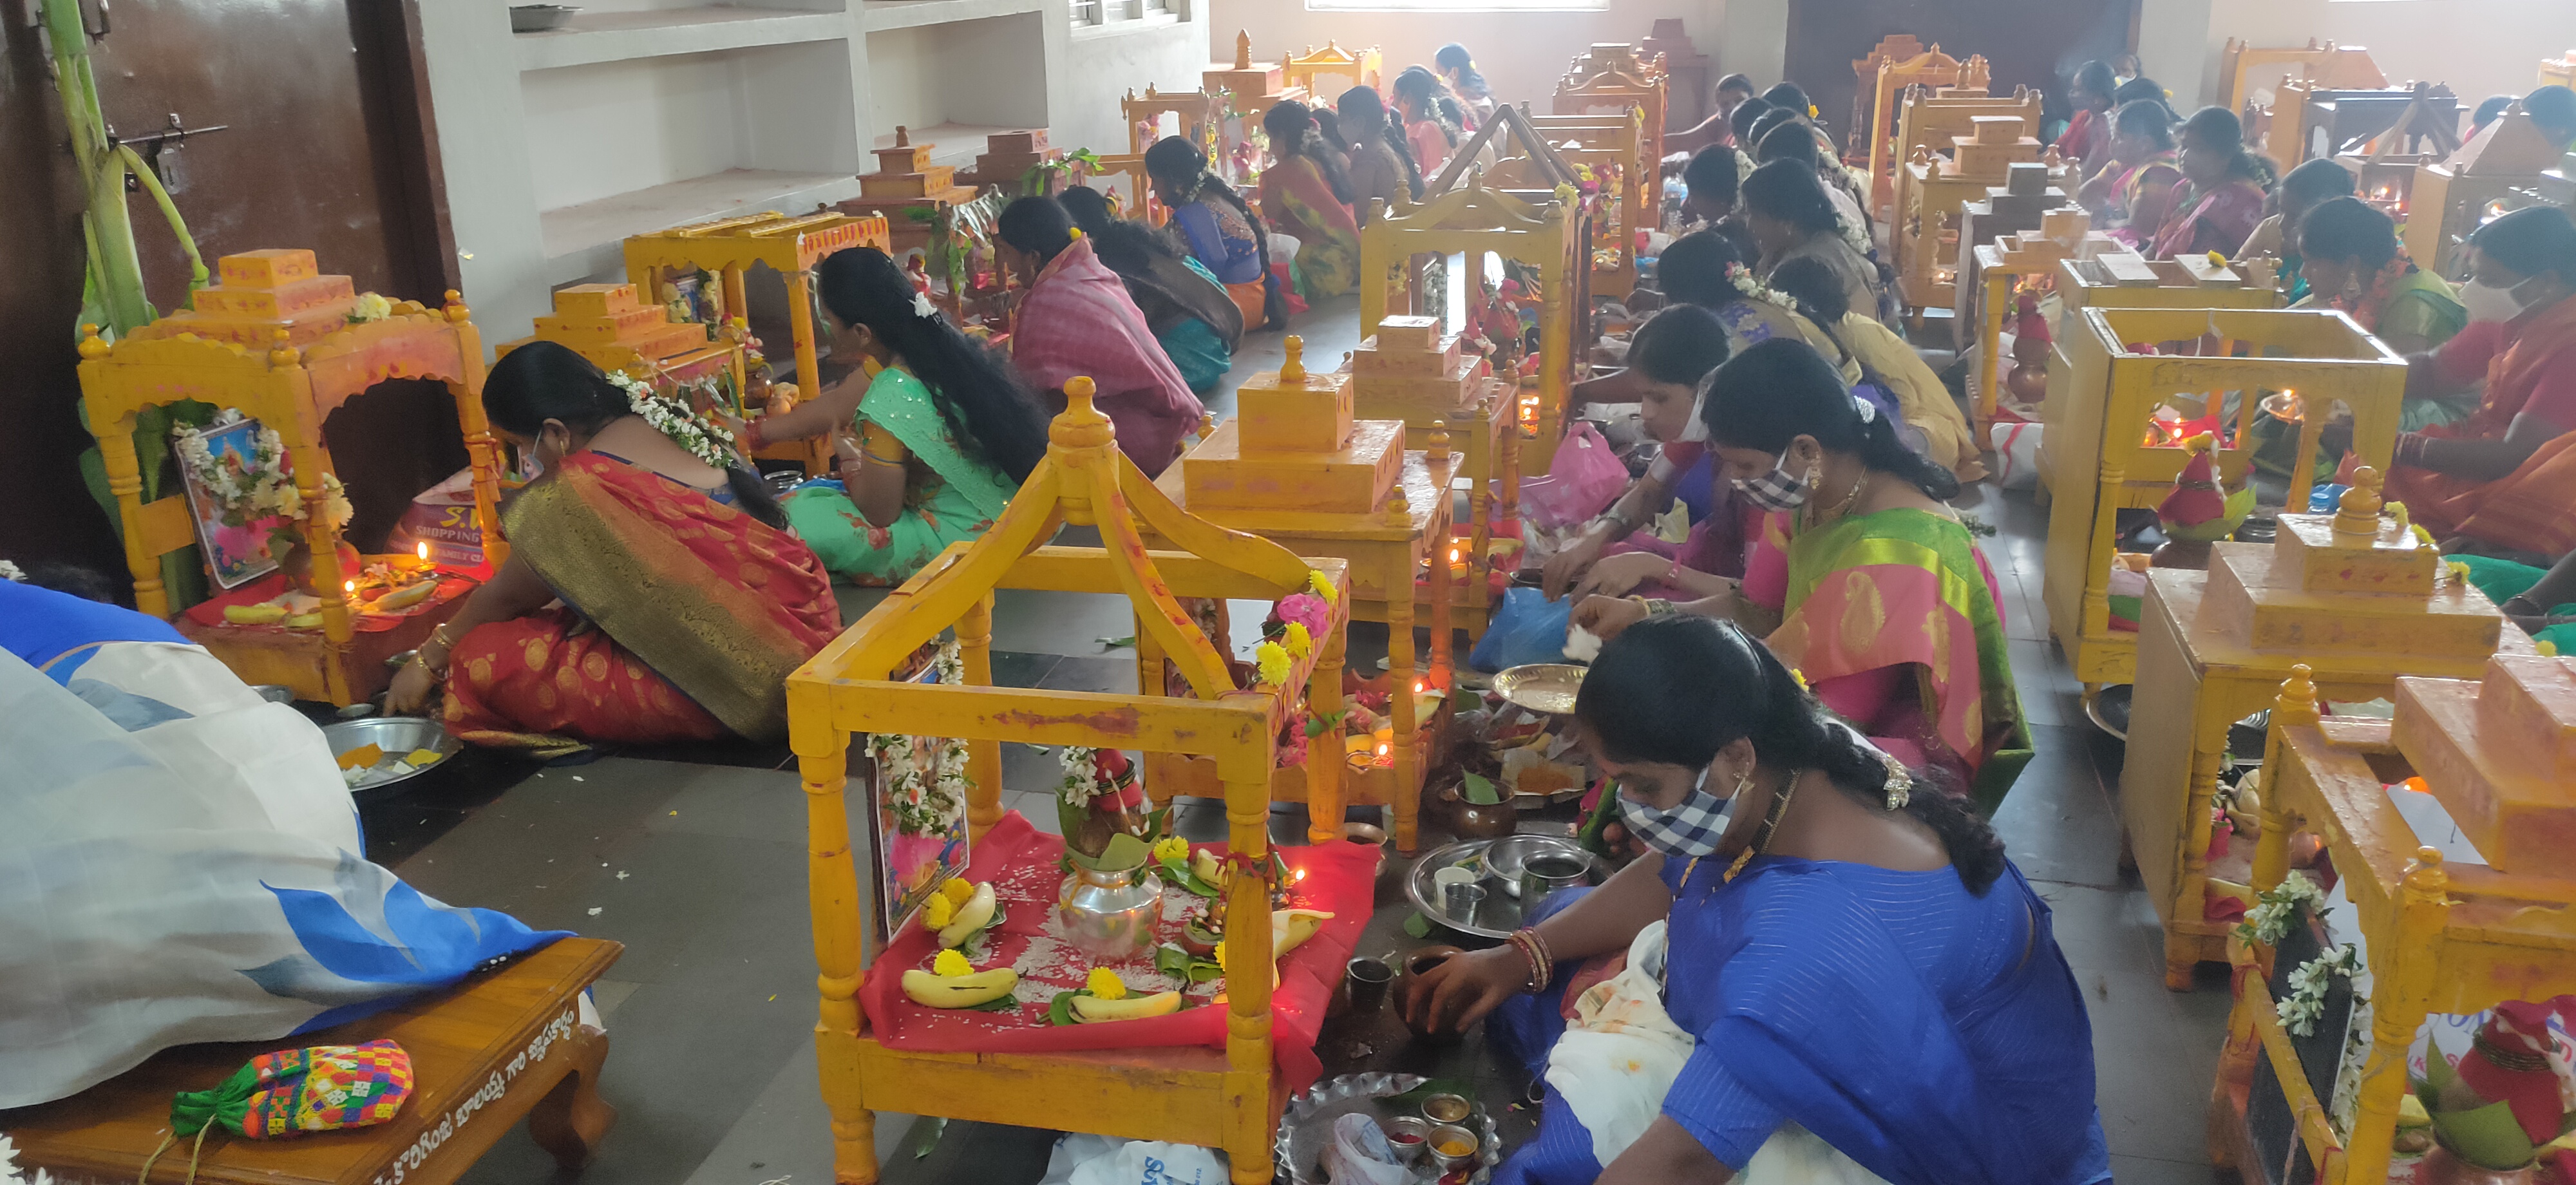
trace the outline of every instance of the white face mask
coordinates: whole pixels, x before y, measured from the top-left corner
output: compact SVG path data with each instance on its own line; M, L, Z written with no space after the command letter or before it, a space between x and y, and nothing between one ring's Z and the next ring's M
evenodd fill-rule
M2499 287L2474 279L2458 288L2458 296L2471 322L2504 322L2520 315L2527 305L2515 292L2530 280L2508 287Z

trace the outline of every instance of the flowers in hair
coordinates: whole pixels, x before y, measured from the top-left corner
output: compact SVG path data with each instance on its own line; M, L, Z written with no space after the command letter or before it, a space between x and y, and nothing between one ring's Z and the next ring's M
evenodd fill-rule
M733 464L734 439L728 431L699 417L681 400L655 391L649 383L613 369L606 374L607 380L626 393L631 410L695 458L715 469L726 470Z
M1757 278L1749 267L1737 261L1728 266L1727 277L1731 285L1748 298L1758 299L1792 312L1796 311L1796 302L1788 295L1770 287Z

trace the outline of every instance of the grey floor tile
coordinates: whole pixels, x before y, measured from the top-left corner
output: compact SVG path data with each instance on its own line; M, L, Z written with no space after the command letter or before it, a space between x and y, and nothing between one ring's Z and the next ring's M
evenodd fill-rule
M2035 755L1996 812L1993 822L2010 855L2029 878L2106 887L2117 885L2120 830L2109 800L2084 750L2082 734L2075 728L2033 725Z
M993 685L1001 687L1034 688L1051 672L1062 656L1054 653L995 650L990 656Z
M2189 1163L2130 1156L2113 1155L2110 1159L2116 1185L2208 1185L2233 1178L2213 1168L2204 1158Z
M2132 888L2107 889L2038 880L2033 887L2050 906L2054 934L2068 962L2080 979L2097 974L2128 980L2162 982L2162 934L2143 890Z
M1133 694L1137 689L1137 665L1131 654L1120 652L1120 656L1107 658L1070 656L1064 658L1039 682L1038 687L1054 690Z
M2110 1150L2116 1154L2190 1163L2201 1158L2205 1148L2205 1106L2223 1033L2228 1002L2224 992L2172 993L2163 989L2160 977L2115 975L2105 970L2078 973L2092 1022L2097 1072L2097 1098Z
M1100 637L1122 638L1132 636L1135 628L1132 608L1123 596L1104 593L1077 593L1004 588L995 592L993 647L997 651L1096 656L1116 653L1097 642Z
M2087 726L2080 705L2080 688L2065 671L2052 643L2015 636L2008 638L2007 647L2024 716L2033 726Z

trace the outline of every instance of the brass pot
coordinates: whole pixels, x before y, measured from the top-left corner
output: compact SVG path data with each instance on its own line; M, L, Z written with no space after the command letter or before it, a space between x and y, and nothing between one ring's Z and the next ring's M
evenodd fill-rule
M2496 1170L2473 1165L2459 1158L2437 1143L2426 1155L2420 1167L2419 1179L2422 1185L2531 1185L2535 1180L2535 1165L2528 1164L2514 1169Z
M1398 964L1391 990L1392 998L1399 1015L1408 1027L1412 1028L1410 1003L1415 989L1426 972L1446 961L1467 953L1463 948L1452 945L1433 945L1416 949L1404 955ZM1461 1037L1457 1032L1413 1030L1419 1038L1437 1041L1453 1041Z

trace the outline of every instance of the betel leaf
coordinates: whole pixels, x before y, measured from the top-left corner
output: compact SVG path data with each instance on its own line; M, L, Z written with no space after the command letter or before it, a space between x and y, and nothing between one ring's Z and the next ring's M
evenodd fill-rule
M1191 958L1188 952L1173 944L1165 943L1155 947L1153 954L1153 965L1158 972L1178 978L1186 975Z
M1406 934L1417 939L1428 938L1432 930L1432 924L1428 918L1417 911L1410 916L1401 926Z
M1079 1023L1074 1017L1071 1010L1073 997L1093 994L1086 988L1059 992L1051 1001L1049 1007L1049 1021L1051 1025L1064 1026Z
M1159 866L1170 881L1187 891L1200 897L1213 899L1220 895L1218 889L1201 878L1178 858L1166 857Z
M1491 806L1500 805L1501 797L1493 780L1478 774L1470 772L1463 775L1463 798L1472 805Z
M1134 634L1125 636L1098 636L1095 641L1105 649L1130 648L1134 646L1136 640Z
M1130 833L1119 832L1112 835L1098 858L1088 858L1078 855L1074 856L1077 862L1096 871L1117 871L1138 869L1148 862L1151 852L1144 840Z
M1014 995L1006 994L984 1003L955 1009L957 1011L1008 1012L1017 1010L1021 1004Z

